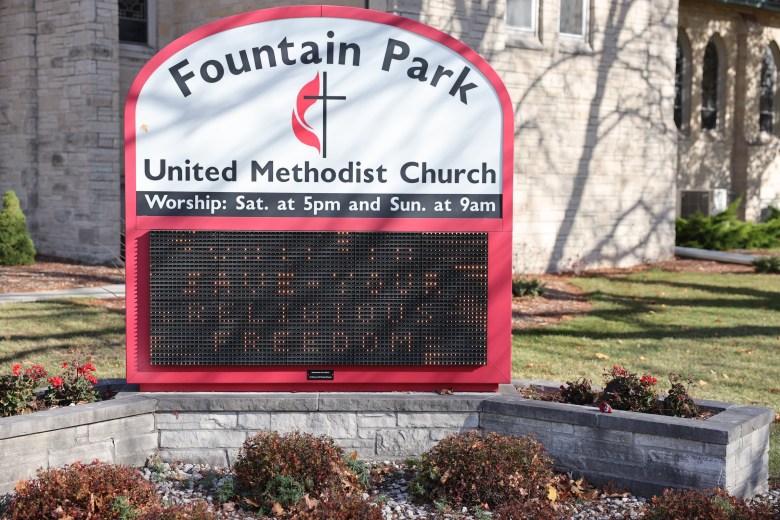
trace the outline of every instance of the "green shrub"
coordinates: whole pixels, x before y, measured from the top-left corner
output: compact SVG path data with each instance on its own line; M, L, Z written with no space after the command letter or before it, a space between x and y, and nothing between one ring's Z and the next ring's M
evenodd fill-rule
M488 504L491 510L507 502L545 497L552 474L552 462L541 444L529 437L506 436L491 432L483 436L475 431L448 436L423 455L417 470L417 474L411 483L410 490L415 497L431 501L446 501L453 504L474 505Z
M19 200L15 193L9 190L3 197L3 208L0 212L0 265L26 265L34 263L35 253L35 248L26 227L26 219L21 209Z
M780 273L780 254L775 256L765 257L756 258L752 263L756 273L763 273L776 274Z
M245 441L234 466L234 472L238 491L258 506L266 506L271 502L278 502L281 497L273 495L279 488L272 483L282 477L286 477L285 482L294 481L300 485L304 493L317 496L326 491L348 492L354 489L362 489L357 478L350 470L344 456L343 450L334 443L333 439L325 436L315 437L308 433L294 432L282 436L277 432L261 432ZM289 491L292 487L284 487Z
M658 408L658 398L654 386L658 382L654 376L644 375L640 378L637 374L630 372L615 364L610 371L605 373L606 383L603 391L599 398L599 402L605 402L615 409L646 413L656 412Z
M520 297L529 296L534 297L541 296L545 293L546 287L539 279L535 278L530 279L521 277L514 277L512 280L512 293L513 297Z
M717 215L705 217L699 213L688 219L677 218L676 223L676 245L681 246L712 250L747 249L770 248L780 246L780 218L774 218L759 224L737 220L737 213L740 203L739 199L728 206L727 210Z
M97 520L120 518L118 514L132 510L139 510L160 502L153 484L143 479L139 471L130 467L111 465L96 461L87 465L76 463L59 469L39 470L36 479L20 481L16 487L16 491L8 510L9 517L15 520L34 520L70 517L75 520L88 518Z
M677 374L670 374L669 377L671 387L667 395L663 401L664 412L668 415L691 418L695 417L699 414L699 410L689 393L689 388L693 380L687 380L687 385L681 382L681 376Z
M583 377L572 382L568 380L565 386L561 384L560 391L561 401L565 403L581 405L591 405L596 401L598 394L591 388L591 383L588 379Z
M765 520L777 518L777 512L772 512L769 506L756 506L749 508L743 501L731 496L724 489L693 490L687 489L666 489L661 497L654 496L644 517L647 520L705 519L712 520L740 520L744 519Z

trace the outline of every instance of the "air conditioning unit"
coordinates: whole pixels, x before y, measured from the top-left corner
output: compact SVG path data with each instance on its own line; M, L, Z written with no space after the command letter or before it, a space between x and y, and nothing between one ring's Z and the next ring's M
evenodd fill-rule
M689 218L699 213L705 216L712 216L720 213L726 210L730 201L729 190L720 188L711 190L686 190L681 192L681 200L679 218Z

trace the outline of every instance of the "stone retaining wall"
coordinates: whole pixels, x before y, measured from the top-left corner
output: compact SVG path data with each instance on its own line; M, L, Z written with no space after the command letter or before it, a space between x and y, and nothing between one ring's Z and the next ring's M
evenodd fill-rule
M0 493L10 492L18 479L34 475L36 468L56 467L79 460L86 462L96 460L140 466L148 456L158 452L163 460L231 466L244 440L259 430L301 431L332 436L341 447L368 459L391 459L420 454L450 433L473 429L518 434L532 434L545 445L560 469L573 471L597 483L611 480L645 497L668 487L724 487L736 496L749 497L767 490L769 426L774 418L772 409L707 401L699 404L719 413L704 421L622 412L602 414L597 409L518 398L510 385L506 395L467 393L441 396L432 394L306 393L121 393L111 401L0 419Z

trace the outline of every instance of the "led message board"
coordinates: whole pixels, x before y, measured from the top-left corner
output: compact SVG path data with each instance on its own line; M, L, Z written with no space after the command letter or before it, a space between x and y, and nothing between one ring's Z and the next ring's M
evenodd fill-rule
M498 76L482 58L462 43L433 28L389 14L345 7L309 6L255 11L206 25L169 44L142 69L129 92L125 115L126 168L127 378L147 390L333 390L454 389L492 390L510 378L512 174L513 120L510 99Z

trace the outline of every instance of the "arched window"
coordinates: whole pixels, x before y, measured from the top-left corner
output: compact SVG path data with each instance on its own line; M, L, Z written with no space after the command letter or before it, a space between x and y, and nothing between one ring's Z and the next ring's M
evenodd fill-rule
M710 41L705 48L701 88L702 92L701 121L701 127L704 131L717 128L718 110L719 62L718 50L714 42Z
M119 40L123 42L139 43L144 44L148 44L148 28L149 16L147 2L146 0L119 0Z
M678 35L676 53L675 82L674 115L674 121L677 128L682 131L687 130L689 125L690 105L691 51L690 44L684 32L680 31Z
M760 84L759 119L759 124L760 130L771 134L774 133L776 104L777 76L777 67L775 61L775 57L771 47L768 46L765 50L762 61L761 69Z

